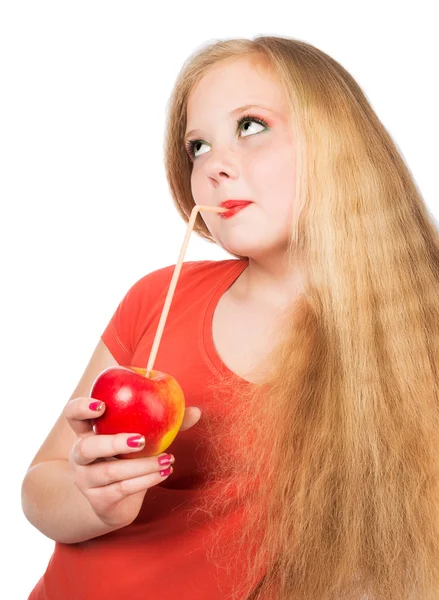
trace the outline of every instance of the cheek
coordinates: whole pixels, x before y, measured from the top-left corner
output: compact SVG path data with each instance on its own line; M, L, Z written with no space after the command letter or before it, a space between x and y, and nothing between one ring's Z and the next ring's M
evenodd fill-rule
M203 198L207 197L207 187L209 183L206 177L199 172L193 171L192 170L190 182L192 196L196 205L204 204ZM215 217L212 213L206 212L200 212L201 218L212 235L213 236ZM205 203L209 204L209 201Z
M196 204L202 204L201 199L205 193L207 184L207 178L202 176L201 170L197 169L193 169L191 175L190 183L192 195L194 200Z
M246 165L248 172L261 181L264 181L272 183L284 178L292 173L294 165L294 157L291 143L284 143L275 140L270 144L264 143L246 156Z
M291 144L280 145L278 144L270 144L255 150L246 162L246 171L249 182L253 182L261 189L267 189L273 192L290 191L293 189L294 179L294 153Z

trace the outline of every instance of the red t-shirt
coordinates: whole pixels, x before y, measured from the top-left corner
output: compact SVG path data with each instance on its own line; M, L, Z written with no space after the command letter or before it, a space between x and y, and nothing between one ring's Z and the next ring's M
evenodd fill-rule
M180 432L167 451L175 455L174 472L162 483L148 490L142 509L133 523L116 531L80 543L70 544L57 543L45 573L27 600L157 600L178 598L182 600L223 600L229 590L227 579L207 557L206 550L211 529L218 527L228 530L239 520L239 509L220 520L212 520L207 514L187 522L186 511L196 503L203 491L203 479L198 465L208 440L203 435L202 416L200 421L187 431ZM172 374L183 388L187 407L194 405L221 415L221 406L213 405L213 395L206 389L220 372L233 375L221 360L214 347L211 327L214 310L221 296L248 266L248 259L229 259L217 261L207 260L183 263L153 369ZM134 284L122 300L102 335L102 339L120 365L146 367L175 264L148 274ZM235 374L237 385L252 385ZM239 577L240 561L236 556L236 572Z

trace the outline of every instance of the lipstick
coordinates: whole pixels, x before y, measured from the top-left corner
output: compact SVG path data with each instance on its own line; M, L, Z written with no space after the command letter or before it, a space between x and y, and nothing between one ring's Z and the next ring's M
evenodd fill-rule
M229 209L227 212L221 213L218 215L223 218L229 218L233 216L238 212L250 204L252 204L252 201L240 200L228 200L221 203L219 207Z
M224 213L219 213L219 217L223 218L224 219L228 219L235 215L237 213L241 211L245 208L251 204L252 203L248 203L244 204L236 205L235 207L228 210Z

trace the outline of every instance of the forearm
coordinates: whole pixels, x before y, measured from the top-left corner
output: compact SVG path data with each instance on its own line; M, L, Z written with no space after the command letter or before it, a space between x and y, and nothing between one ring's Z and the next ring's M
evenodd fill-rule
M87 499L74 484L71 470L68 462L64 460L52 460L35 465L27 473L23 481L21 493L23 511L29 522L45 535L55 541L65 543L75 543L87 540L115 530L117 528L106 525L98 518Z

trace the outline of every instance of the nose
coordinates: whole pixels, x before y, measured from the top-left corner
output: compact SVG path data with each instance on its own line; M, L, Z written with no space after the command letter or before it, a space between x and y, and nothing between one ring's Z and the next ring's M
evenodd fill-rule
M223 148L219 148L210 151L209 155L204 162L204 170L207 176L213 181L217 182L223 178L230 179L228 178L236 179L239 174L238 158L235 152L229 147L224 147Z

